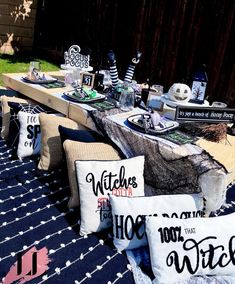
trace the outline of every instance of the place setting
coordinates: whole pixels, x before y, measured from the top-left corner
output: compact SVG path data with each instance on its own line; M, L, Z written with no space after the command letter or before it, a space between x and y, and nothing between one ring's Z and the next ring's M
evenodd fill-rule
M77 87L72 90L68 91L65 91L63 94L65 97L74 102L83 103L92 103L105 100L106 95L97 92L96 90L87 88L88 87Z
M21 78L25 83L36 84L38 84L48 89L55 88L61 88L65 87L65 83L62 81L58 80L58 79L51 76L42 72L41 69L41 63L38 61L31 61L29 64L29 70L27 74Z

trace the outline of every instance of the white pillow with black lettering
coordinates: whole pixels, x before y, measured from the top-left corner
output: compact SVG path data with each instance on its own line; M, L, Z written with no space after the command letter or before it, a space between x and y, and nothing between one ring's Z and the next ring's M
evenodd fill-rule
M187 281L193 276L205 275L206 276L228 276L235 277L235 213L229 215L207 218L175 219L171 219L159 217L146 217L146 231L149 245L151 262L152 269L155 277L154 283L158 284L163 283L169 284L181 281Z
M80 201L80 211L81 215L80 234L82 235L100 231L108 228L112 226L112 216L110 206L109 196L113 195L132 196L144 196L144 180L143 176L144 166L144 156L139 156L133 158L114 161L75 161L75 166L78 184Z
M33 114L21 111L18 114L18 118L20 123L20 127L19 140L17 151L17 157L22 158L40 153L41 137L40 125L39 120L39 114Z
M146 216L161 216L173 218L180 218L201 217L203 208L203 199L201 194L177 194L173 195L162 195L156 196L136 197L132 198L111 196L110 200L111 204L113 220L113 241L116 248L121 251L128 249L132 249L147 245L147 240L145 235L144 220Z

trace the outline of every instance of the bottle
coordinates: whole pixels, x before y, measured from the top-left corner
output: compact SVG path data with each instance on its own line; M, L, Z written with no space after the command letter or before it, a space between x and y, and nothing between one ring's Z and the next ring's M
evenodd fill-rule
M206 93L206 88L208 80L208 78L206 70L206 65L204 64L202 64L202 66L196 70L196 71L193 76L192 81L192 94L190 102L201 104L203 104L205 99Z
M151 110L151 114L150 112L152 123L154 128L159 125L161 117L160 117L159 113L153 110Z
M123 86L119 99L119 106L121 110L126 111L131 111L134 107L135 100L135 96L133 88L130 87L129 83L125 82L124 81Z

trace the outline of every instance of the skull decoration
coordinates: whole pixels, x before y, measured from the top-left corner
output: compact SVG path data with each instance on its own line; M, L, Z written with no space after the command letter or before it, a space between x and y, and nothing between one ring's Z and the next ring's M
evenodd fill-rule
M185 84L181 83L174 83L170 88L168 92L169 98L174 101L182 103L187 103L191 98L192 92L189 86Z

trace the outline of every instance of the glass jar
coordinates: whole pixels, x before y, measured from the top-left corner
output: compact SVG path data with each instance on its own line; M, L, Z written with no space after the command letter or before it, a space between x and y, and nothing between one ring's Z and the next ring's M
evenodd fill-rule
M41 70L41 63L37 61L31 61L29 67L29 72L34 72L35 71L40 72Z
M119 99L119 106L121 110L126 111L130 111L134 108L135 98L135 94L133 88L131 88L129 84L125 82L124 82Z

